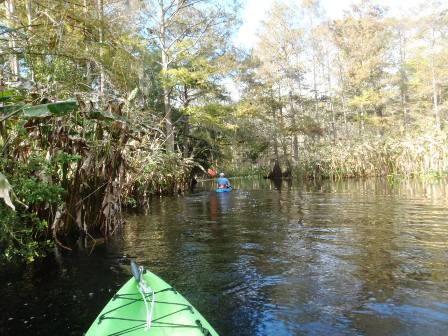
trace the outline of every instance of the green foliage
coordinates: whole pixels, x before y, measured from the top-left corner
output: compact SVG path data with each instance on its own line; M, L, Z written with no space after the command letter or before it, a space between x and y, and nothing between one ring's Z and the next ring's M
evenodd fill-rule
M61 197L64 191L63 187L40 181L37 177L26 178L22 177L19 181L18 179L14 189L14 190L23 202L32 206L36 206L45 202L56 204L62 201Z
M0 193L4 226L0 228L0 237L7 259L23 258L29 261L43 253L49 239L62 247L69 236L84 230L94 233L110 234L122 223L120 207L123 201L129 206L138 206L141 199L151 193L172 193L184 190L193 172L201 172L213 157L219 156L224 140L233 130L232 107L227 102L221 81L236 64L226 59L233 16L219 1L185 5L181 2L171 5L153 2L147 14L147 2L135 6L121 1L105 0L68 4L63 1L33 2L28 8L23 1L15 1L14 13L0 11L1 28L0 58L5 64L0 75L0 138L1 150L0 171L8 175L8 181L0 174ZM159 32L157 20L151 20L155 6L166 6L166 36L160 36L169 47L165 55L153 38ZM164 148L164 144L174 138L182 154ZM173 132L163 132L166 119L173 121ZM17 212L8 209L3 201L16 206ZM15 200L12 191L18 196Z
M3 169L8 167L9 175L17 203L15 211L0 204L0 215L2 219L0 230L0 262L4 261L23 260L30 262L46 254L47 249L53 245L52 241L48 236L49 231L48 216L50 210L62 203L64 191L63 187L45 180L54 173L56 168L41 155L34 153L27 162L14 163L3 160L0 165Z
M9 169L11 172L11 182L14 187L14 191L18 198L31 209L40 207L41 206L52 206L60 204L62 201L62 197L65 191L60 185L51 182L51 177L57 175L58 166L51 162L49 162L42 156L36 153L29 157L28 161L17 164L13 169Z
M10 89L8 90L4 90L0 91L0 103L4 103L2 104L9 103L14 103L23 100L24 97L21 94L18 90Z
M188 182L190 172L196 164L192 160L182 158L182 155L175 153L158 153L146 159L142 169L142 173L138 179L137 184L144 194L151 194L155 193L160 194L171 194L183 189L184 185Z
M58 117L66 115L77 110L77 101L63 101L65 102L60 102L37 105L30 106L22 104L8 105L0 107L0 111L4 113L3 114L6 118L11 112L16 116L20 115L26 118L37 118ZM19 98L23 100L24 96ZM17 101L18 99L16 95Z
M139 202L133 197L129 196L124 200L124 206L125 204L126 208L134 209L138 207L139 206Z
M253 163L256 163L260 156L265 153L269 146L269 142L255 142L248 146L248 148L246 154L247 158Z
M51 55L45 58L41 57L30 57L29 61L33 68L36 80L46 86L47 90L47 94L51 94L64 99L70 98L73 92L81 90L85 91L87 87L80 85L80 84L86 81L83 77L82 69L73 60L68 57L60 57Z
M63 116L76 110L77 110L77 101L65 101L63 102L51 103L39 105L32 106L28 106L23 108L23 116L27 118L39 118L52 117L50 116L56 117Z
M191 125L198 127L216 130L226 131L230 130L235 129L235 125L230 122L233 111L233 106L225 106L218 104L214 103L212 104L208 104L204 106L192 106L185 110L185 114L189 116L189 121Z
M40 257L44 256L49 248L53 246L53 242L49 239L45 238L48 227L48 223L45 219L40 219L36 213L24 212L20 211L14 212L0 204L0 215L2 219L0 223L0 264L3 262L22 261L31 262Z

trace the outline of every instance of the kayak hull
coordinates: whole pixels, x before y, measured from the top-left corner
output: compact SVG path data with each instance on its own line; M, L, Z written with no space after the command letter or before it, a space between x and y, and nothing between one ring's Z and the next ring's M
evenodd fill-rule
M232 191L232 187L228 188L219 188L215 189L215 192L220 193L228 192Z
M130 335L135 336L140 335L161 336L159 335L181 336L202 336L207 335L218 336L218 334L199 312L180 294L159 277L151 272L147 271L142 275L147 285L155 291L155 299L150 330L145 330L146 324L146 309L135 278L131 278L114 296L104 308L88 330L85 336L118 335ZM147 301L152 301L149 297Z

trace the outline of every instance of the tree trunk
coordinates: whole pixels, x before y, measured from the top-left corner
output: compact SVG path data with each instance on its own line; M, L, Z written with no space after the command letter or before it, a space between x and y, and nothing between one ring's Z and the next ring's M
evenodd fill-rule
M282 172L280 164L278 160L275 160L274 165L274 166L271 173L269 177L272 179L277 180L281 180L282 178Z
M169 152L174 152L174 138L172 120L171 97L171 89L164 82L163 89L164 112L165 114L166 136L166 150ZM161 53L161 59L163 75L166 76L169 66L170 61L166 44L166 33L165 10L163 0L160 4L160 30L159 34Z
M341 94L340 92L341 99L343 116L344 128L345 137L349 136L348 135L347 111L346 106L346 102L344 88L344 79L342 65L341 61L338 54L337 60L338 58L338 67L339 79L341 87Z
M297 165L299 160L299 151L298 140L298 136L295 134L293 137L293 154L294 164Z
M293 131L292 140L292 145L291 143L293 155L292 160L294 165L296 165L298 161L298 151L299 153L298 146L298 139L296 134L297 130L296 131L297 126L296 119L296 112L293 100L291 90L289 94L289 99L291 114L291 127Z
M336 142L337 136L336 121L334 107L333 103L330 97L329 108L331 112L332 124L332 125L333 144L337 143Z
M364 108L361 108L360 117L360 127L361 135L364 131L364 114L365 116Z
M274 137L274 156L276 161L279 161L278 141L277 135L278 135L277 129L278 127L277 123L276 110L277 109L273 108L273 117L275 133L273 139Z
M25 7L26 5L26 10L28 25L28 29L27 27L28 33L28 39L30 39L32 32L32 23L33 19L32 10L32 0L26 0ZM29 59L30 71L31 77L31 81L34 82L35 80L34 68L33 63L34 63L32 59Z
M190 131L189 120L187 113L183 115L184 119L184 127L183 148L183 157L186 158L189 156L188 146L189 144L189 135ZM184 85L184 93L183 91L184 97L184 103L183 109L185 112L189 105L189 97L187 85Z
M310 12L310 24L311 36L312 58L312 67L313 81L314 103L314 112L317 123L319 119L318 104L317 81L317 71L316 67L317 59L317 50L316 46L315 27L313 18L313 14L314 13Z
M408 97L408 82L406 69L405 65L406 59L406 50L405 46L406 42L406 39L400 28L399 33L399 41L400 63L400 95L401 107L403 114L403 119L404 129L407 133L408 121L407 105Z
M26 0L26 5L25 3L26 9L27 18L28 24L28 31L31 31L32 19L32 0Z
M287 159L288 157L286 140L284 134L284 121L283 110L281 94L281 89L280 84L278 90L279 98L278 96L279 102L279 119L280 123L279 124L280 128L280 132L279 132L281 144L283 152L283 159Z
M167 84L164 84L163 91L164 110L165 114L166 134L166 148L168 152L174 152L174 138L172 120L171 97L171 91ZM168 56L163 48L162 50L162 69L165 75L168 70Z
M333 144L337 143L336 142L337 136L336 122L336 119L332 97L333 96L331 79L330 70L331 72L330 63L330 59L328 52L329 53L327 50L326 59L327 83L328 97L327 96L328 102L328 106L331 113L332 134L333 138Z
M104 50L103 51L104 35L103 23L104 15L104 0L97 0L97 7L99 23L99 28L98 32L99 32L100 54L100 60L99 67L100 71L99 84L99 92L102 97L104 95L105 85L105 76L103 64Z
M16 44L15 37L13 33L9 33L9 47L11 52L9 58L10 70L10 74L9 79L12 81L18 81L20 73L20 69L18 57L16 53ZM5 4L6 18L7 24L9 28L14 29L15 25L14 23L15 9L15 5L14 0L6 0Z
M90 60L86 60L85 68L85 73L87 85L90 87L92 86L92 82L91 75L92 65ZM84 20L87 20L89 11L89 7L88 0L84 0L83 6ZM89 48L87 27L84 27L84 36L86 48L86 55L90 54Z
M431 68L432 80L433 102L433 108L435 120L435 127L439 129L440 129L440 121L439 110L438 101L437 82L435 68L435 55L434 57L435 49L435 31L433 27L432 29L431 54Z
M314 102L315 112L314 110L316 122L319 122L318 104L318 100L317 85L316 81L317 81L316 71L316 67L315 63L316 61L314 57L313 55L313 84L314 98Z

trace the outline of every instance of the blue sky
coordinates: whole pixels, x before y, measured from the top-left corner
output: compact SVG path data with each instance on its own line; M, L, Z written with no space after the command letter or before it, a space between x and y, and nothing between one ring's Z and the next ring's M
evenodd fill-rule
M256 34L257 30L267 11L275 0L246 0L242 10L242 25L235 38L235 44L246 48L250 48L256 43ZM355 1L351 0L320 0L321 7L328 17L334 19L340 17L342 14L344 9L348 8ZM408 9L412 8L423 2L423 0L375 0L373 2L390 8L390 15L398 16ZM293 2L300 3L300 0L282 0L286 2L290 1Z

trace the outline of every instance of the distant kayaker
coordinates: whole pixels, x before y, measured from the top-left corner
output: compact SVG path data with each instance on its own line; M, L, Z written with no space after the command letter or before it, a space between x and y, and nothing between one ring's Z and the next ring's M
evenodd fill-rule
M219 178L217 180L218 188L222 189L231 187L230 182L227 178L226 178L224 173L220 173L219 176Z

